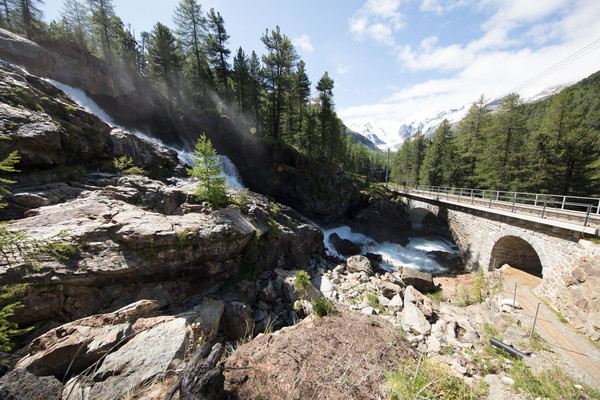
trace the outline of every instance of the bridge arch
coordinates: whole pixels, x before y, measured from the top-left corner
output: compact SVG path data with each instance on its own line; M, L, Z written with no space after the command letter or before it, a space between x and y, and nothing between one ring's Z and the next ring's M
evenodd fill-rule
M427 208L416 207L409 210L409 219L411 222L413 227L416 227L431 224L437 221L437 215Z
M543 269L542 263L538 254L532 245L526 240L521 237L512 235L508 235L502 237L494 243L491 253L491 259L494 266L498 268L505 264L541 278L543 277L542 271Z

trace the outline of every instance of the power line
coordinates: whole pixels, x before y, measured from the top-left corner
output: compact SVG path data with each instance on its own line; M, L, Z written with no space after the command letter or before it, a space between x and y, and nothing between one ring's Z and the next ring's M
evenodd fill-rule
M600 48L600 38L599 38L570 55L557 63L514 88L488 103L488 104L501 99L511 93L516 92L534 84L546 77L572 63L580 58L597 49Z

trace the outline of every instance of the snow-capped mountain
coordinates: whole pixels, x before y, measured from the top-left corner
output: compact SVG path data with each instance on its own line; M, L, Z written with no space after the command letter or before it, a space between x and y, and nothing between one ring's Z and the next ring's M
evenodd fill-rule
M379 148L381 146L385 147L387 142L381 138L385 139L388 135L386 134L385 130L382 126L378 125L375 122L369 121L363 124L351 124L347 127L353 131L358 133L373 143Z
M350 122L346 125L352 130L372 141L379 149L385 151L388 147L392 150L397 150L407 138L414 137L417 131L421 131L426 137L432 137L436 129L445 118L452 124L459 122L466 114L472 103L470 103L454 108L440 111L436 113L424 113L420 115L413 115L401 121L381 121L369 120L358 122ZM522 100L526 103L532 103L546 99L558 93L569 85L561 85L548 88L531 97ZM502 102L500 98L489 104L493 110Z
M547 88L535 95L529 98L525 99L524 98L524 102L529 103L533 103L544 100L557 94L564 89L573 84L566 84L564 85L560 85Z
M438 112L436 115L420 119L416 119L408 123L402 124L399 129L398 134L402 139L403 141L409 137L413 137L416 132L420 131L427 137L431 136L437 127L441 124L444 119L446 119L452 124L461 120L467 112L469 106L465 105L461 107Z
M351 122L347 123L348 128L373 142L380 150L385 151L389 148L393 151L397 150L407 138L413 137L419 130L429 137L444 119L448 119L452 123L459 121L466 113L468 106L463 107L439 112L433 116L417 116L411 117L400 123L396 122L367 120L363 122Z

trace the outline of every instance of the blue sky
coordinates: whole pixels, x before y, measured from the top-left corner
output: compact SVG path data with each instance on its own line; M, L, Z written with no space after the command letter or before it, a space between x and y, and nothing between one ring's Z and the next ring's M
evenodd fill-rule
M389 135L395 133L401 125L449 108L469 104L483 94L488 100L501 96L574 54L573 61L520 90L522 97L531 97L545 88L564 83L573 83L600 70L600 0L363 0L208 0L199 2L206 12L213 7L223 15L233 54L240 45L248 55L254 50L260 55L265 51L260 38L266 30L279 25L283 34L292 39L299 54L305 63L314 86L326 70L335 82L334 94L337 112L348 126L358 126L369 121L384 128ZM143 31L150 31L157 21L173 27L172 14L179 0L113 0L117 14L134 29L137 36ZM46 20L58 19L64 0L46 0L43 8Z

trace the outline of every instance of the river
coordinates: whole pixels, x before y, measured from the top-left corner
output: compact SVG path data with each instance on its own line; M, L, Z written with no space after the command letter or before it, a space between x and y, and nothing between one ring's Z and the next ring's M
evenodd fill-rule
M329 236L335 232L343 239L347 239L361 246L364 253L368 252L381 254L384 260L383 267L391 271L400 266L409 267L434 274L444 273L447 269L432 258L429 253L433 251L451 253L458 253L458 249L453 243L439 238L411 237L410 242L406 247L389 242L379 243L370 238L358 233L352 232L349 226L338 226L340 227L325 229L321 228L325 237L325 244L328 254L341 257L329 243ZM81 90L53 80L48 80L69 95L75 102L88 111L96 115L110 125L127 130L126 128L121 127L101 108ZM222 175L229 186L238 189L246 189L235 165L225 156L219 155L222 166ZM168 146L157 139L138 131L130 131L136 136L151 143L176 151L180 162L189 166L193 166L193 153L186 150L179 149Z
M329 241L329 237L332 233L336 233L343 239L347 239L361 246L363 253L374 253L382 255L384 262L384 268L390 271L394 271L401 266L409 267L433 274L441 274L447 272L448 268L436 261L430 252L441 252L455 254L459 254L458 247L450 241L442 238L413 236L409 238L410 242L406 247L399 244L387 242L381 243L377 242L371 238L359 233L352 232L350 226L341 226L333 228L327 229L322 229L325 236L325 246L328 254L344 258L334 249Z

